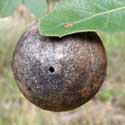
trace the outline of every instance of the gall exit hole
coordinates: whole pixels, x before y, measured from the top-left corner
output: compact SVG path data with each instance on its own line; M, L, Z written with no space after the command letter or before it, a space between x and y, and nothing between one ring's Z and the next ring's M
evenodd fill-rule
M51 66L50 68L49 66L49 71L52 73L54 73L55 69Z

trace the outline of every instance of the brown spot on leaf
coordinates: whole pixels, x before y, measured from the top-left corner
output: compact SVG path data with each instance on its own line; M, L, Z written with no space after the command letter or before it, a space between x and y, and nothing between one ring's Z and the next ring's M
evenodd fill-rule
M69 28L73 26L73 23L68 23L64 25L64 28Z

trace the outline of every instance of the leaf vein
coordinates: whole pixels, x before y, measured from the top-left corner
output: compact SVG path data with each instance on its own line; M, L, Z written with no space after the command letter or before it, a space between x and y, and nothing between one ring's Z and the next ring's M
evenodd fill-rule
M107 11L99 13L96 14L81 20L72 22L73 24L77 24L78 23L87 21L95 17L107 14L109 14L113 12L114 12L125 9L125 6L118 8ZM44 31L48 31L55 28L60 26L65 25L65 23L61 23L61 24L56 25Z

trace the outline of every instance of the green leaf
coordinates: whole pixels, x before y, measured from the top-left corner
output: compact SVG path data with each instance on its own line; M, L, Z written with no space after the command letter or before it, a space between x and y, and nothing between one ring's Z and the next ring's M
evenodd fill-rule
M97 31L116 32L124 32L125 30L125 0L64 0L64 1L57 3L53 12L46 16L42 19L40 21L40 25L39 27L40 33L46 36L57 36L61 37L66 35L78 32L93 31Z
M37 17L42 17L47 11L47 4L46 0L0 0L0 17L4 17L12 15L16 8L19 4L19 3L23 3L31 12L33 14Z
M33 14L37 17L41 17L45 15L47 11L47 4L46 0L22 0L24 5L29 9L32 14Z
M0 17L3 17L12 15L20 1L21 0L0 0Z

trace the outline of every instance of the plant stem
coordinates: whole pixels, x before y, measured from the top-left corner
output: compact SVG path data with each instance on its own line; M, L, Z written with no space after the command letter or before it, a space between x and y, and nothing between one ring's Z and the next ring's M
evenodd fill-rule
M56 2L55 0L47 0L48 7L47 12L47 14L51 13Z
M47 12L47 14L51 13L57 1L58 2L62 0L47 0L48 7Z

